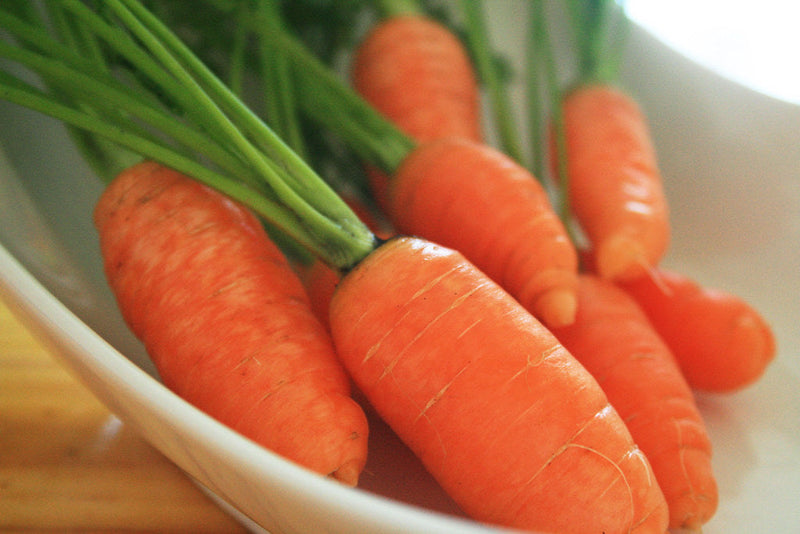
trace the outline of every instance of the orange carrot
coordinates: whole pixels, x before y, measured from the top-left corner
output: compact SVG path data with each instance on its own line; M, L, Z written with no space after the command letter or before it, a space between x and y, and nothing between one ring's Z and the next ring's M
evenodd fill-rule
M715 512L718 501L717 487L711 464L711 443L693 395L668 347L658 335L634 299L613 283L593 275L583 275L580 280L578 310L575 322L569 326L552 330L559 340L597 380L627 425L635 441L650 461L657 480L664 494L670 510L670 528L699 529Z
M418 15L402 15L385 19L376 25L357 49L354 58L352 76L354 87L363 97L407 134L421 142L448 136L457 136L478 141L482 140L478 85L471 61L460 40L446 27L424 16Z
M247 210L213 190L159 164L145 161L123 172L106 188L95 209L95 223L99 231L106 274L128 325L144 343L167 387L200 409L262 445L310 469L354 486L365 463L368 431L365 414L349 396L350 383L333 350L331 339L312 313L302 285L277 247L268 239L260 222Z
M652 277L645 277L621 285L637 301L675 356L689 384L695 389L713 392L732 392L748 386L760 378L768 365L775 358L776 346L773 332L768 324L758 312L740 297L724 291L704 287L683 274L661 268L652 273Z
M423 142L449 136L462 137L478 141L482 139L478 84L470 58L461 41L446 27L421 14L403 14L388 17L378 23L356 49L353 62L352 77L354 88L381 113L412 138ZM385 208L389 176L377 169L368 165L367 174L374 194L379 204Z
M658 263L668 247L670 232L667 203L653 145L645 118L635 101L627 94L608 84L582 84L568 93L563 102L563 124L569 205L596 252L597 271L601 277L612 279L629 279L640 276Z
M549 326L569 324L574 319L577 278L577 254L562 223L551 207L545 190L525 169L500 152L486 145L459 139L449 138L420 145L401 165L393 181L389 215L398 230L406 234L417 235L460 251L473 263L507 290L529 310Z
M399 237L385 242L347 274L339 284L331 302L331 327L337 351L359 387L379 414L411 448L466 513L481 521L540 531L573 532L664 532L667 524L667 507L645 455L635 445L626 427L595 380L546 329L501 288L454 251L417 238Z

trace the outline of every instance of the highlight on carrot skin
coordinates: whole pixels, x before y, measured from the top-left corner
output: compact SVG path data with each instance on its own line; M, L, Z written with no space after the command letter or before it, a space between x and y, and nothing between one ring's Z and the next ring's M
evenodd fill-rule
M471 518L488 523L547 532L665 532L668 520L667 505L646 455L637 447L620 415L611 405L597 382L549 331L504 290L454 250L418 238L402 237L386 241L341 280L331 301L331 329L338 353L355 382L374 408L416 454L441 485Z

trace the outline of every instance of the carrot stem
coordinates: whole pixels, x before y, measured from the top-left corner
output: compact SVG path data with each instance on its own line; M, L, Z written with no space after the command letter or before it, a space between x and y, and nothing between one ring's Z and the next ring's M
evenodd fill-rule
M297 112L297 104L294 94L289 62L282 51L272 48L261 39L259 50L259 56L262 79L266 81L266 110L265 115L269 124L287 143L301 159L305 159L307 151L301 130ZM279 8L274 1L260 1L257 5L258 12L279 28L283 27L279 12Z
M34 72L56 81L58 91L48 94L6 74L2 75L3 97L108 138L137 153L173 167L229 194L293 237L332 267L344 271L370 253L376 243L375 236L326 183L184 46L175 35L135 0L111 0L103 4L102 16L80 2L65 0L58 5L90 32L132 64L136 74L147 77L147 84L157 86L158 96L146 89L147 97L133 97L133 90L123 80L109 77L95 62L77 59L67 46L51 39L41 46L24 40L22 48L3 41L0 54L26 66ZM126 99L135 106L129 112L148 118L155 133L138 127L132 116L114 113L101 103L106 95ZM12 34L31 36L32 26L7 13L0 22ZM94 75L99 76L92 87L95 94L82 96L83 83ZM199 152L201 157L174 146L188 139L187 145ZM221 164L218 170L205 159L213 158ZM138 89L146 87L137 81L127 80ZM113 15L117 17L113 22L102 17ZM65 100L59 95L63 92L71 97ZM185 120L190 126L175 126Z
M374 0L381 14L382 17L387 18L404 15L418 15L423 13L423 10L418 0Z
M485 86L488 93L499 138L501 150L521 165L524 159L511 106L506 88L498 72L496 64L492 55L492 48L483 15L484 11L483 2L476 0L461 0L460 5L465 18L467 38L479 77Z
M259 17L250 22L263 38L272 40L275 46L283 47L291 59L298 102L304 111L321 125L332 129L342 136L357 155L386 173L393 174L400 164L417 144L400 130L339 79L329 68L322 63L291 35L284 31L268 32Z

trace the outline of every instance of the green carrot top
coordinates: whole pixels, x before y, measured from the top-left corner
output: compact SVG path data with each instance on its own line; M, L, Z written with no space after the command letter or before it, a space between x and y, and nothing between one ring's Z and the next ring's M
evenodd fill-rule
M96 9L78 0L45 3L42 13L31 7L29 2L13 0L0 3L0 26L7 34L0 42L0 56L10 61L0 71L0 98L37 110L65 122L83 135L82 147L96 156L90 159L105 180L130 162L130 154L158 161L223 192L253 210L266 221L336 269L346 270L373 250L377 239L338 195L281 138L241 101L173 32L137 0L109 0ZM38 75L43 84L31 83L13 67L21 66ZM109 142L128 151L123 161L106 156L124 153L110 148Z

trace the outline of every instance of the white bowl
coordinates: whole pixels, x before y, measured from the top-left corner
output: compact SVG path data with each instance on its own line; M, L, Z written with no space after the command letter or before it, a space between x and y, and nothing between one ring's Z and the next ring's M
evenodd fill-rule
M412 456L386 428L374 420L371 456L360 488L351 489L312 474L255 445L193 408L162 386L140 343L127 331L105 283L90 214L102 186L70 146L62 126L37 114L0 102L0 295L107 406L197 481L252 530L279 533L423 532L460 533L496 531L464 519ZM624 80L649 115L672 209L674 240L665 264L682 270L702 282L733 291L753 303L774 327L780 354L760 382L734 395L698 395L715 449L714 461L720 490L720 509L704 529L705 534L759 531L786 532L800 529L800 401L800 338L798 334L800 276L800 107L743 88L684 58L635 26L629 43ZM502 28L502 44L513 60L520 61L520 21L511 10L492 9L492 28Z

